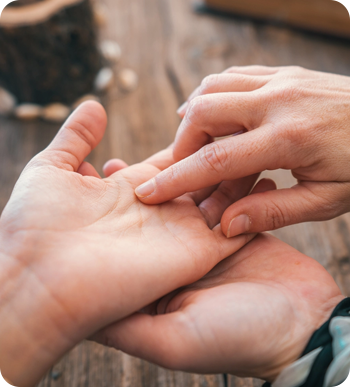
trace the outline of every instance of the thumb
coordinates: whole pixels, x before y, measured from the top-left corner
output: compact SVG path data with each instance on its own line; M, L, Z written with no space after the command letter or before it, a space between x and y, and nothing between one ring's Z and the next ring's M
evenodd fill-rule
M72 114L65 123L51 143L38 157L40 159L62 169L77 171L84 160L99 143L103 137L107 122L107 117L104 109L99 103L92 101L88 101L78 107Z
M331 219L347 211L346 199L349 193L350 187L349 183L335 183L303 182L289 189L271 190L265 192L253 193L230 206L225 212L222 217L221 222L222 231L229 238L242 234L247 233L268 231L294 224L311 221L322 221Z
M186 364L192 356L191 349L190 338L186 315L182 311L161 315L152 316L145 314L137 313L114 324L93 335L90 339L102 344L118 349L128 354L148 361L169 369L186 369ZM193 356L195 359L195 352Z

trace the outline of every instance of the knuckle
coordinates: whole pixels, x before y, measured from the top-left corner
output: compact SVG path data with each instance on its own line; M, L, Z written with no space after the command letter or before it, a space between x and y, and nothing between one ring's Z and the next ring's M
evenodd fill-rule
M227 167L229 156L226 150L222 146L217 143L212 144L204 147L199 151L199 162L206 171L211 171L217 174L221 174Z
M196 125L203 121L203 115L207 113L208 109L208 105L206 102L205 98L203 96L199 96L195 98L190 102L188 109L185 119L191 124Z
M293 82L291 82L284 85L285 86L275 88L272 92L270 91L272 99L278 103L279 104L280 104L282 100L285 104L286 103L290 102L299 98L302 92L302 88Z
M298 75L302 75L308 72L308 70L298 65L289 65L291 66L286 66L281 68L286 74L287 72L289 77L290 76L292 77Z
M204 78L201 84L201 86L200 90L201 94L207 94L212 92L216 90L218 86L219 82L219 75L217 74L213 74Z
M287 67L289 71L296 72L300 72L304 70L305 69L298 65L292 65Z
M95 144L95 139L89 128L83 123L78 121L72 121L64 125L64 130L70 131L81 139L89 148L90 152L91 152L94 142Z
M280 206L276 203L270 203L266 205L265 212L265 216L267 228L269 230L275 230L283 227L287 225L287 220L285 216L284 212Z

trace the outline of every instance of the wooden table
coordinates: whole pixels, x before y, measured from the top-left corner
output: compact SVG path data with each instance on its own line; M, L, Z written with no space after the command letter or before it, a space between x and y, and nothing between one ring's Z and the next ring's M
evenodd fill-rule
M286 65L295 64L318 70L350 75L350 43L237 19L225 19L193 14L189 0L103 0L110 11L108 25L102 32L102 36L118 40L123 50L123 62L137 71L140 77L140 86L137 92L124 96L113 90L106 105L109 117L109 125L105 138L89 159L100 171L104 162L112 157L121 157L129 163L135 163L165 147L173 140L179 121L175 111L204 76L211 73L220 72L231 65L263 64L268 65ZM211 376L200 376L168 371L110 349L89 343L82 343L63 359L43 380L39 387L159 387L244 387L261 386L261 381L245 380L223 375ZM323 223L298 225L280 230L274 234L304 253L318 260L330 271L345 294L350 295L350 233L350 215L345 215L338 219ZM14 184L25 164L48 144L58 130L56 125L44 123L20 123L14 120L0 119L0 209L6 204ZM272 174L281 186L290 186L294 181L289 173L278 171Z

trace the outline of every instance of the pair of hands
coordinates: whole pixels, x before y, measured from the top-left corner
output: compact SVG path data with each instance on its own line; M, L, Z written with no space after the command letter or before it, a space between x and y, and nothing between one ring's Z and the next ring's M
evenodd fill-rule
M251 66L247 67L233 67L223 73L207 77L185 105L179 109L179 114L184 118L176 137L174 155L176 161L180 161L164 171L136 191L142 201L149 204L161 203L192 191L217 184L222 181L236 179L266 170L285 169L290 170L299 183L290 189L272 190L243 198L228 208L223 215L221 222L223 232L229 237L248 232L262 232L301 222L329 220L350 210L350 174L348 166L350 162L349 144L350 140L350 77L311 71L296 67L273 67ZM214 137L230 136L218 142L213 142ZM231 136L243 132L240 136Z
M102 138L106 122L104 110L97 103L86 103L73 114L49 147L30 162L22 174L0 219L0 368L6 378L19 387L33 385L55 361L81 340L88 337L168 367L199 372L229 372L272 380L286 366L299 356L312 333L325 321L342 296L330 275L317 263L270 236L259 236L242 249L254 236L248 235L227 239L217 224L227 207L250 191L256 180L254 176L193 193L159 206L145 206L134 195L134 188L172 164L171 152L164 152L139 165L122 169L109 165L110 177L101 180L92 166L82 161ZM271 188L270 182L262 181L252 192L263 192ZM143 308L151 314L136 313Z

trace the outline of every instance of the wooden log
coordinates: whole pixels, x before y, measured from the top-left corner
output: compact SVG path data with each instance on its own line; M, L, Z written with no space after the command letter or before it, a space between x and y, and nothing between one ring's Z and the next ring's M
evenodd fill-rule
M14 95L19 103L32 103L43 105L57 102L69 105L84 95L91 93L97 73L102 68L102 60L97 43L97 37L92 6L89 0L20 0L9 5L3 12L0 22L0 85Z
M336 1L330 0L263 0L204 0L204 4L209 9L222 11L255 18L289 25L308 30L335 35L341 37L350 38L350 25L349 14L345 7Z

